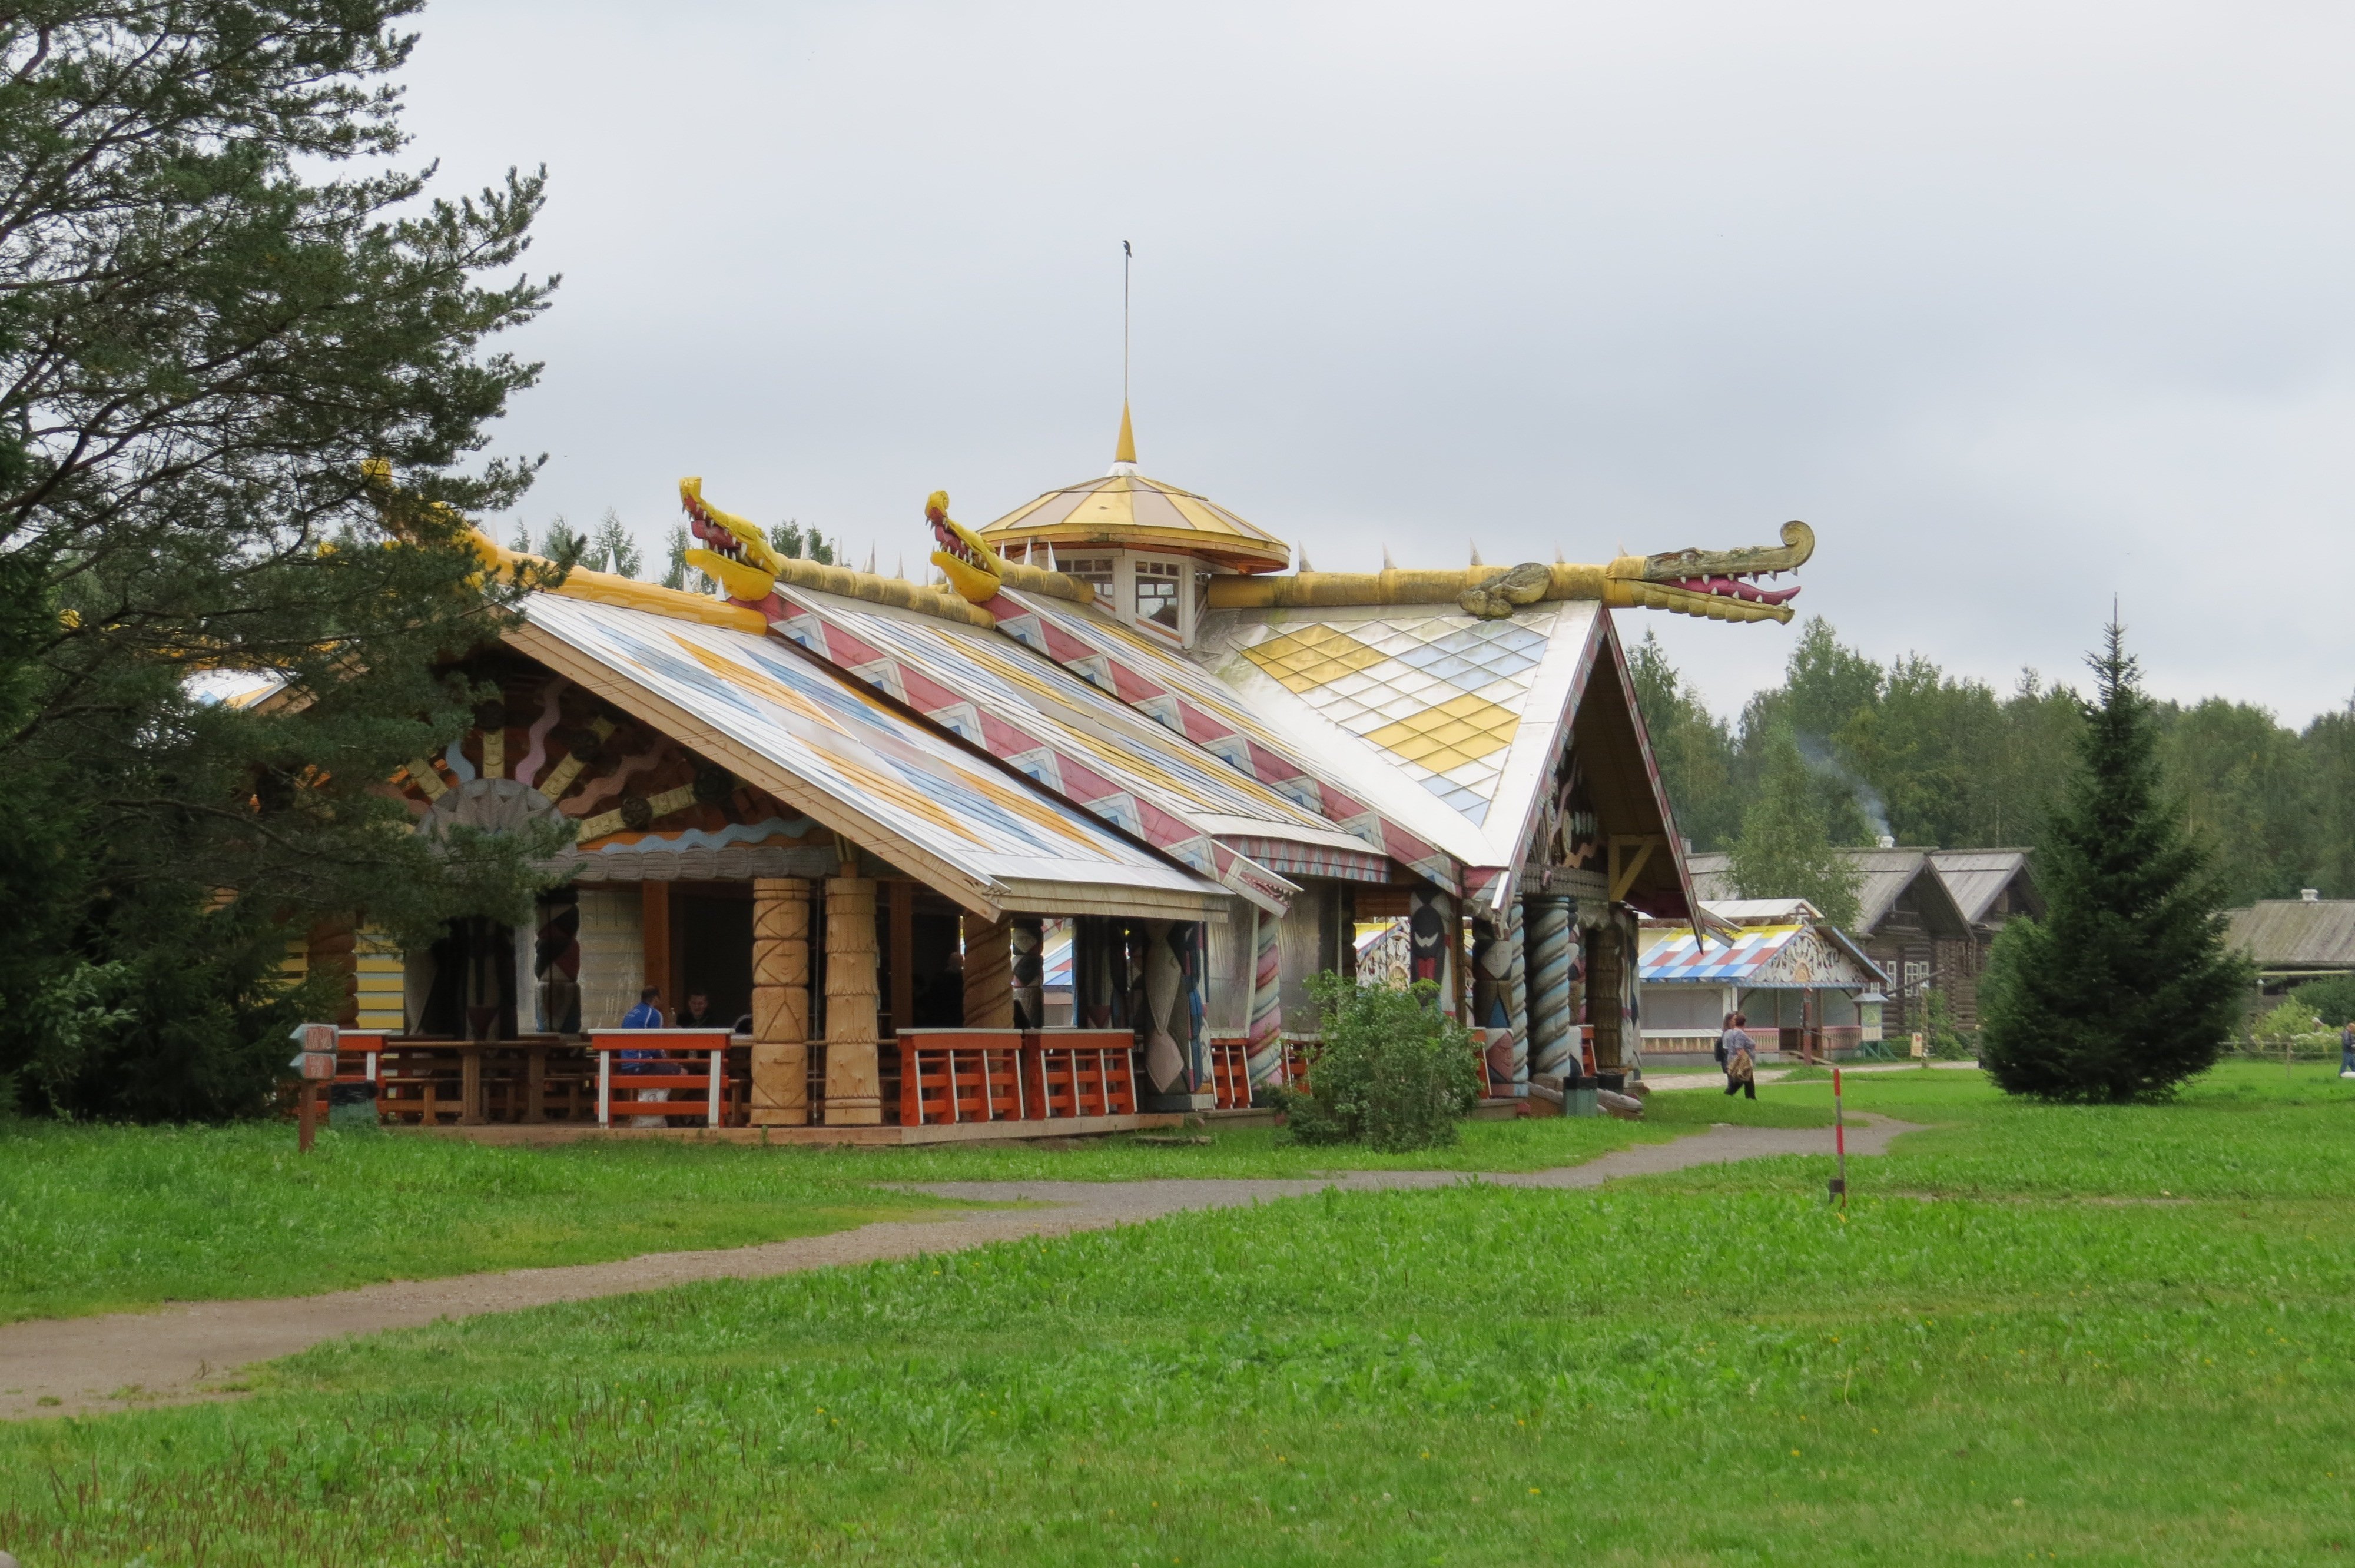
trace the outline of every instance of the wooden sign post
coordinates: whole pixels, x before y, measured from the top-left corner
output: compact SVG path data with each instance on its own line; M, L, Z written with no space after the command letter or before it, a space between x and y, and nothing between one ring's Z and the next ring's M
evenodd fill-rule
M1837 1198L1843 1211L1848 1206L1845 1160L1845 1142L1841 1070L1835 1065L1832 1075L1835 1108L1836 1149L1838 1172L1830 1183L1831 1196Z
M298 1151L306 1154L314 1149L320 1083L332 1080L336 1071L336 1025L310 1023L298 1026L291 1034L301 1048L289 1064L299 1071L301 1081L298 1092Z

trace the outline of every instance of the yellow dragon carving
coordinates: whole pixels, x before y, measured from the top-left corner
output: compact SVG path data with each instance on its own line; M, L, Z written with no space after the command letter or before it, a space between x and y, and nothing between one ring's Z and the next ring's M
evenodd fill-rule
M1621 556L1604 566L1527 563L1511 567L1476 567L1456 570L1386 570L1378 574L1301 573L1286 577L1215 577L1209 585L1209 604L1216 608L1321 608L1455 602L1469 614L1490 620L1510 616L1517 608L1547 600L1598 600L1614 608L1648 608L1726 621L1790 620L1798 587L1763 588L1756 579L1796 569L1811 557L1815 542L1811 527L1795 520L1781 528L1782 545L1713 551L1689 548L1642 556Z

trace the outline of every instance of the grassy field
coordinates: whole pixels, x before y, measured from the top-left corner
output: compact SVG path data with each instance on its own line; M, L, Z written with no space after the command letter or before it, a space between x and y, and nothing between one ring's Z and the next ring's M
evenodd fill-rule
M1828 1159L1687 1172L1578 1193L1474 1189L1323 1196L972 1254L555 1308L329 1345L279 1365L252 1402L0 1430L0 1542L32 1563L1406 1563L1871 1562L2294 1563L2355 1558L2355 1095L2333 1078L2231 1067L2169 1107L2076 1111L2010 1106L1963 1074L1851 1078L1851 1102L1941 1127L1851 1171L1859 1197L1845 1216L1821 1200ZM1822 1108L1828 1085L1787 1089L1801 1110ZM1725 1102L1696 1094L1679 1113L1714 1118Z
M165 1300L307 1294L392 1278L418 1278L497 1268L601 1261L650 1252L733 1245L820 1233L931 1206L922 1197L881 1192L824 1168L783 1166L757 1150L644 1143L515 1150L426 1138L324 1133L313 1156L298 1158L288 1128L265 1126L178 1129L97 1128L0 1122L0 1321L149 1307Z
M1300 1175L1325 1169L1381 1167L1522 1171L1578 1162L1629 1143L1679 1136L1712 1118L1787 1126L1822 1120L1822 1108L1769 1097L1734 1111L1678 1095L1644 1125L1593 1118L1468 1124L1458 1146L1412 1156L1288 1147L1268 1128L1220 1132L1207 1146L1097 1139L1077 1148L768 1149L632 1142L516 1149L400 1134L323 1134L315 1155L299 1159L284 1127L149 1129L0 1122L0 1321L148 1307L167 1300L306 1294L382 1280L613 1259L651 1252L736 1245L815 1234L937 1206L929 1199L875 1189L878 1181L1030 1178L1118 1180L1161 1175Z

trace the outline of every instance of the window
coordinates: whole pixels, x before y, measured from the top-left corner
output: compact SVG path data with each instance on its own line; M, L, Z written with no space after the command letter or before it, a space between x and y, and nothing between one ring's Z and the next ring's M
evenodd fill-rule
M1150 620L1175 630L1178 625L1181 567L1178 564L1140 560L1135 562L1135 612L1139 620Z
M1114 556L1087 556L1083 557L1059 558L1058 565L1064 574L1092 584L1100 598L1109 599L1113 598Z

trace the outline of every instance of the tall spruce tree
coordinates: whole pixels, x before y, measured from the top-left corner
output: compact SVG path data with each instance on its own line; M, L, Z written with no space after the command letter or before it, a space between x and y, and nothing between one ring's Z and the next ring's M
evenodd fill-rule
M279 972L289 944L318 920L356 916L411 938L453 915L526 908L535 845L486 841L426 844L381 785L406 758L435 755L467 727L476 694L437 673L443 657L494 634L519 584L484 585L456 514L503 510L525 490L532 464L470 461L509 395L535 380L538 367L485 350L485 339L539 313L552 285L512 274L542 196L537 176L453 202L428 197L422 174L399 168L398 73L415 41L398 26L418 0L59 0L0 14L0 789L13 807L0 846L0 1084L31 1108L165 1118L234 1114L261 1107L292 1019L334 1002L327 985L290 992Z
M1731 870L1737 887L1744 898L1806 898L1835 927L1851 927L1858 918L1860 875L1854 864L1833 846L1821 798L1795 735L1785 726L1768 738L1758 795L1743 816L1742 832L1731 853Z
M1979 988L1982 1058L2000 1086L2013 1094L2070 1102L2121 1102L2162 1096L2216 1061L2250 979L2246 959L2226 948L2218 881L2203 851L2163 798L2153 703L2140 689L2137 665L2125 651L2122 627L2113 622L2091 664L2096 675L2096 699L2086 705L2078 768L2038 856L2038 873L2049 906L2044 920L2014 919L2002 929Z

